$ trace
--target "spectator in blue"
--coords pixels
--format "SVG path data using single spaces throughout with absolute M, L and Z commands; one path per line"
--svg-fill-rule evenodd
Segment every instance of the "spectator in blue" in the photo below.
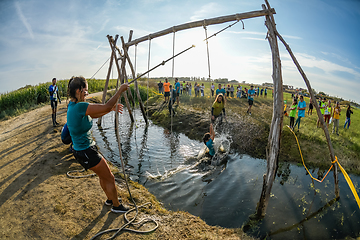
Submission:
M 262 87 L 260 94 L 262 97 L 263 95 L 264 87 L 263 89 Z
M 60 124 L 56 121 L 57 104 L 57 100 L 59 100 L 60 105 L 61 103 L 61 99 L 60 99 L 58 87 L 56 85 L 56 78 L 53 78 L 52 81 L 52 85 L 50 85 L 48 90 L 50 95 L 51 106 L 52 110 L 52 122 L 54 127 L 58 125 Z
M 216 93 L 215 100 L 217 96 L 219 93 L 223 93 L 222 94 L 224 98 L 225 101 L 226 99 L 226 92 L 225 88 L 222 88 L 221 85 L 220 83 L 218 86 L 218 90 L 217 88 Z
M 300 101 L 299 101 L 297 109 L 298 109 L 298 117 L 294 126 L 294 129 L 298 124 L 298 130 L 299 132 L 301 118 L 304 117 L 305 117 L 306 103 L 304 100 L 303 96 L 300 96 Z
M 177 105 L 179 105 L 179 101 L 180 89 L 180 81 L 179 83 L 178 78 L 175 78 L 175 84 L 176 98 Z
M 159 93 L 162 94 L 163 94 L 163 83 L 161 81 L 158 83 Z
M 255 94 L 255 91 L 253 86 L 252 85 L 248 91 L 248 102 L 249 106 L 247 112 L 250 116 L 251 114 L 251 108 L 253 104 L 253 98 Z
M 267 97 L 267 88 L 265 88 L 264 93 L 264 97 Z
M 260 92 L 260 88 L 258 86 L 257 91 L 257 98 L 259 96 Z

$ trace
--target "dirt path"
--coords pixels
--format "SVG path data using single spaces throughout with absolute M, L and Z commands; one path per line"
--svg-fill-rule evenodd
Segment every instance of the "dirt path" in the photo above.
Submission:
M 110 212 L 110 207 L 104 205 L 103 203 L 106 198 L 100 187 L 97 177 L 77 179 L 69 179 L 66 175 L 67 170 L 82 169 L 68 150 L 68 146 L 63 144 L 60 139 L 61 125 L 57 127 L 52 127 L 50 106 L 45 106 L 0 123 L 0 239 L 89 239 L 97 233 L 107 229 L 120 227 L 124 222 L 123 214 L 115 214 Z M 238 229 L 228 229 L 208 226 L 199 218 L 183 212 L 170 212 L 162 208 L 160 203 L 143 186 L 132 184 L 131 189 L 133 196 L 140 205 L 151 200 L 153 207 L 140 213 L 158 221 L 160 226 L 156 231 L 150 234 L 144 235 L 124 232 L 115 239 L 253 239 L 246 236 Z M 63 125 L 66 121 L 66 104 L 59 104 L 58 121 Z M 127 193 L 122 182 L 118 184 L 120 194 L 124 202 L 129 202 Z

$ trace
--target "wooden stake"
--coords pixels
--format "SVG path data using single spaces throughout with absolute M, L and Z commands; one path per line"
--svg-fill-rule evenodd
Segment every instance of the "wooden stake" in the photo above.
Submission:
M 121 82 L 119 83 L 123 83 L 121 80 L 122 72 L 121 74 L 120 68 L 118 62 L 116 58 L 115 45 L 115 41 L 112 41 L 112 39 L 108 34 L 107 38 L 108 36 L 109 43 L 111 48 L 114 55 L 115 63 L 117 68 L 118 74 L 118 80 L 120 80 Z M 128 112 L 130 116 L 131 121 L 133 122 L 135 121 L 133 116 L 132 113 L 128 98 L 126 92 L 125 92 L 122 94 L 125 100 L 128 111 Z M 119 102 L 121 99 L 122 98 L 119 98 Z M 117 34 L 116 36 L 118 36 Z
M 121 35 L 121 39 L 124 52 L 125 59 L 123 60 L 125 61 L 127 60 L 129 64 L 130 68 L 132 72 L 132 75 L 134 79 L 136 78 L 134 69 L 131 61 L 127 51 L 127 46 L 126 48 L 125 42 L 122 36 Z M 147 119 L 145 110 L 143 106 L 142 99 L 141 101 L 141 96 L 138 88 L 138 84 L 136 80 L 135 82 L 135 88 L 138 98 L 138 100 L 143 117 L 147 125 L 148 123 L 148 119 Z
M 106 80 L 103 93 L 102 100 L 102 104 L 104 104 L 106 99 L 106 97 L 108 86 L 109 81 L 112 67 L 114 57 L 113 59 L 113 57 L 114 53 L 112 51 L 110 59 L 109 67 Z M 99 117 L 97 123 L 98 126 L 101 126 L 102 118 L 103 117 Z M 117 38 L 118 40 L 118 35 L 117 35 L 114 40 L 116 44 Z
M 338 178 L 338 174 L 337 165 L 335 162 L 335 157 L 334 150 L 332 144 L 327 126 L 325 123 L 324 119 L 317 102 L 311 86 L 309 81 L 305 73 L 301 67 L 291 49 L 282 36 L 276 31 L 275 32 L 275 33 L 280 40 L 284 45 L 289 53 L 293 61 L 304 80 L 311 98 L 313 101 L 313 105 L 314 105 L 323 130 L 324 131 L 327 142 L 331 160 L 334 168 L 333 175 L 334 175 L 335 189 L 334 188 L 335 196 L 336 198 L 340 197 L 339 193 Z
M 271 190 L 278 166 L 278 158 L 280 149 L 280 145 L 281 133 L 283 125 L 283 88 L 282 79 L 281 64 L 277 40 L 274 27 L 275 25 L 273 18 L 272 21 L 267 14 L 265 24 L 268 29 L 268 39 L 272 53 L 273 69 L 273 75 L 272 75 L 274 84 L 273 97 L 273 113 L 269 136 L 268 139 L 268 144 L 266 149 L 267 165 L 267 171 L 263 178 L 263 186 L 259 202 L 257 208 L 257 217 L 264 217 L 270 196 Z M 265 5 L 263 5 L 263 9 L 266 9 Z

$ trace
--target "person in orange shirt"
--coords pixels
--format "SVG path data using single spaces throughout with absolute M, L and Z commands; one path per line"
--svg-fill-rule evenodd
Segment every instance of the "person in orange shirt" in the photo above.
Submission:
M 168 101 L 169 101 L 170 93 L 170 81 L 169 83 L 167 77 L 165 80 L 165 83 L 163 83 L 164 91 L 165 102 Z

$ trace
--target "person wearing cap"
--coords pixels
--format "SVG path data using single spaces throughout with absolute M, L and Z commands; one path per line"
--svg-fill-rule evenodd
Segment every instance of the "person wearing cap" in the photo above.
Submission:
M 338 130 L 339 126 L 339 122 L 341 109 L 339 103 L 340 102 L 336 102 L 336 104 L 333 111 L 333 118 L 332 123 L 333 121 L 333 126 L 332 133 L 334 133 L 335 132 L 335 128 L 336 128 L 336 134 L 339 135 L 339 131 Z
M 50 85 L 48 90 L 50 95 L 51 106 L 52 110 L 52 122 L 54 127 L 60 124 L 56 121 L 57 103 L 58 99 L 60 104 L 61 104 L 61 99 L 60 99 L 58 87 L 57 88 L 56 81 L 57 81 L 56 78 L 53 78 L 52 81 L 52 85 Z
M 251 114 L 251 108 L 253 104 L 253 98 L 255 94 L 255 91 L 253 86 L 252 85 L 248 91 L 248 102 L 249 106 L 247 112 L 250 116 Z

